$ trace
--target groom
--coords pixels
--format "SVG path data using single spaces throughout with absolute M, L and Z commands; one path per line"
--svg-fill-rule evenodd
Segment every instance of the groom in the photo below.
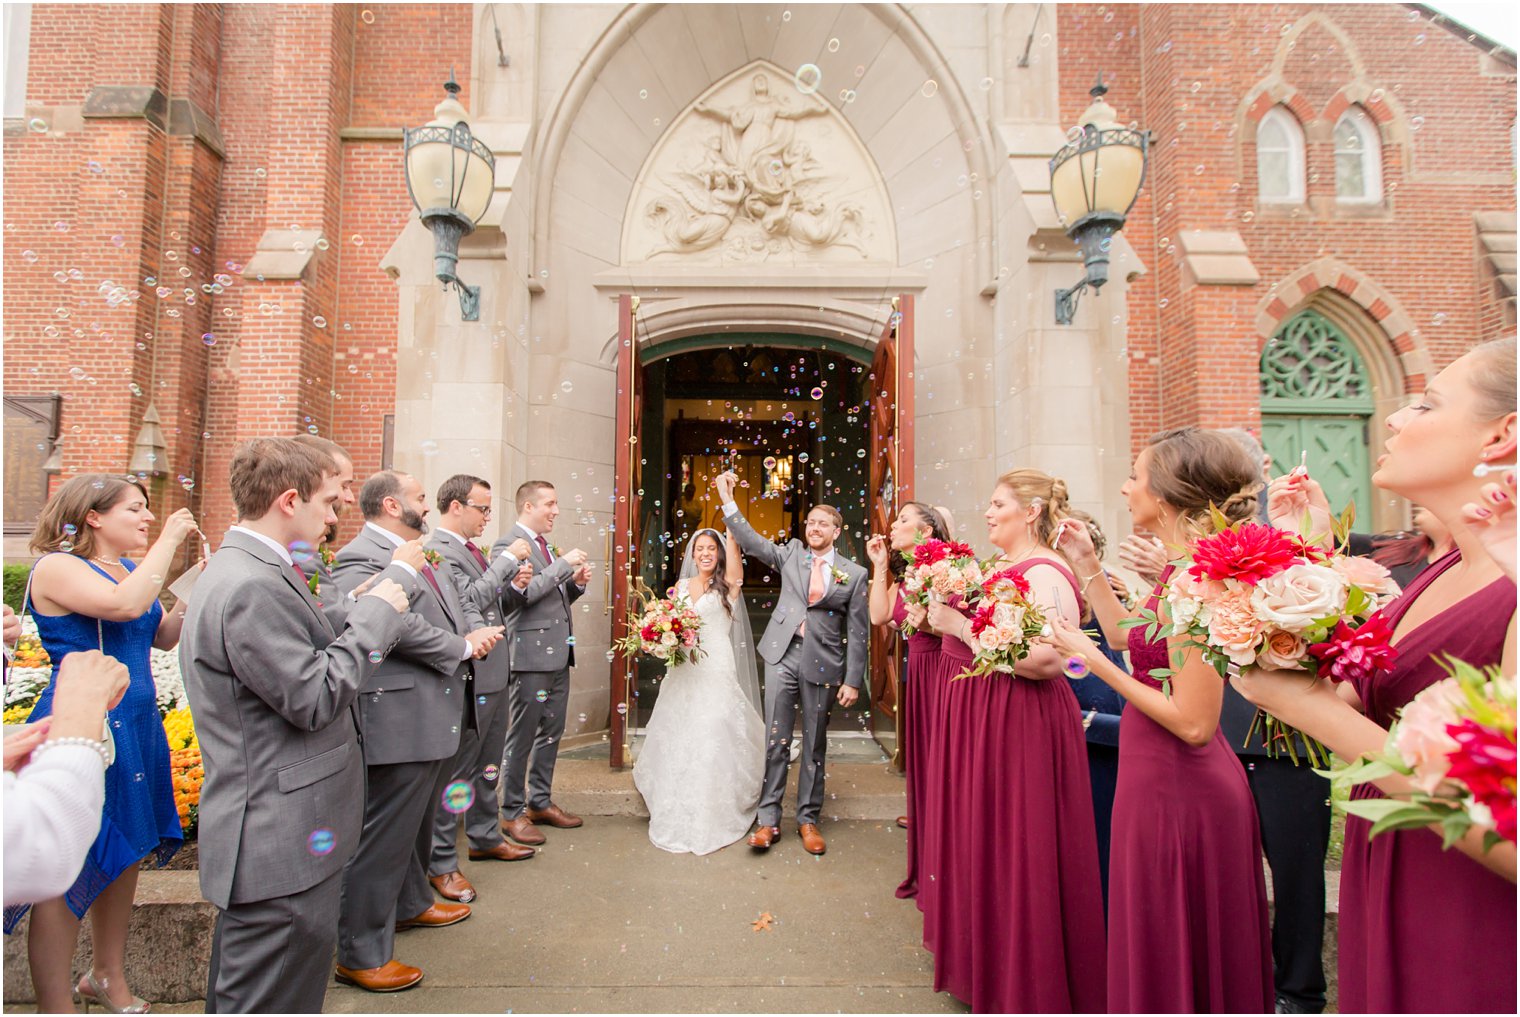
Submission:
M 846 708 L 857 700 L 866 672 L 869 625 L 866 569 L 837 553 L 833 544 L 842 531 L 842 518 L 835 508 L 818 504 L 809 511 L 805 526 L 806 545 L 794 539 L 781 547 L 757 535 L 732 500 L 738 476 L 726 471 L 713 482 L 722 499 L 725 524 L 744 552 L 759 559 L 781 577 L 782 587 L 774 613 L 759 646 L 766 664 L 765 709 L 769 728 L 765 777 L 758 809 L 758 827 L 748 844 L 764 852 L 779 836 L 780 811 L 790 760 L 790 743 L 799 699 L 803 715 L 802 769 L 799 775 L 797 819 L 805 850 L 819 856 L 827 849 L 817 825 L 824 795 L 824 769 L 828 714 L 833 698 Z

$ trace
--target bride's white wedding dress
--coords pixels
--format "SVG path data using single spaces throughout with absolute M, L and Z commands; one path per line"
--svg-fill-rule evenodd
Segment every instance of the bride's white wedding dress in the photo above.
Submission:
M 739 684 L 730 629 L 733 622 L 715 590 L 709 590 L 692 605 L 703 621 L 700 635 L 703 654 L 696 662 L 671 667 L 662 682 L 632 776 L 650 812 L 649 840 L 657 847 L 672 852 L 711 853 L 746 836 L 755 814 L 764 774 L 765 724 Z

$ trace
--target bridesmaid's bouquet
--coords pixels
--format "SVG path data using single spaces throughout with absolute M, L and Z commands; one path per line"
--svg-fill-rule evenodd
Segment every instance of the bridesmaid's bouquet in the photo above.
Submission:
M 1253 522 L 1231 524 L 1215 512 L 1216 533 L 1194 543 L 1190 557 L 1180 560 L 1164 591 L 1170 622 L 1165 624 L 1153 611 L 1143 611 L 1133 623 L 1151 626 L 1147 637 L 1182 636 L 1172 667 L 1180 667 L 1181 651 L 1195 646 L 1222 677 L 1242 667 L 1310 672 L 1337 681 L 1366 677 L 1390 668 L 1396 657 L 1389 628 L 1375 611 L 1398 591 L 1386 568 L 1373 561 L 1327 550 L 1288 531 Z M 1314 765 L 1325 765 L 1324 748 L 1260 710 L 1249 735 L 1260 728 L 1270 755 L 1289 754 L 1297 764 L 1299 738 Z M 1153 672 L 1168 693 L 1171 668 Z
M 1390 830 L 1439 825 L 1447 849 L 1475 826 L 1484 831 L 1485 847 L 1517 839 L 1517 787 L 1516 686 L 1514 678 L 1502 676 L 1497 665 L 1480 670 L 1459 660 L 1445 666 L 1451 676 L 1425 689 L 1401 709 L 1381 754 L 1365 757 L 1329 774 L 1337 786 L 1361 783 L 1398 773 L 1409 777 L 1416 788 L 1409 796 L 1359 799 L 1336 803 L 1345 811 L 1372 821 L 1371 836 Z
M 702 622 L 686 595 L 677 589 L 669 590 L 666 597 L 659 597 L 642 584 L 633 593 L 640 602 L 638 615 L 630 621 L 628 634 L 614 642 L 614 646 L 627 655 L 641 654 L 654 657 L 672 666 L 693 662 L 700 658 L 699 634 Z
M 955 679 L 999 673 L 1012 674 L 1016 663 L 1027 656 L 1035 639 L 1050 632 L 1042 610 L 1030 597 L 1029 582 L 1010 567 L 988 575 L 980 585 L 976 609 L 969 626 L 975 641 L 973 664 L 958 675 Z
M 944 601 L 955 595 L 970 603 L 979 593 L 986 572 L 971 546 L 960 542 L 929 539 L 918 542 L 912 550 L 901 552 L 907 561 L 902 584 L 902 594 L 906 602 L 927 606 L 932 593 Z M 912 625 L 903 629 L 903 636 L 913 635 Z

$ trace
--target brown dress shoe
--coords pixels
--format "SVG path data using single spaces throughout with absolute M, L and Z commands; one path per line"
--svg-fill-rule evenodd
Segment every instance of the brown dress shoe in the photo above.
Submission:
M 429 881 L 437 893 L 449 900 L 467 904 L 474 900 L 477 895 L 475 889 L 458 870 L 439 876 L 430 876 Z
M 415 928 L 432 928 L 448 926 L 463 921 L 471 915 L 471 909 L 467 904 L 442 902 L 435 902 L 430 908 L 415 917 L 397 922 L 395 928 L 397 932 Z
M 906 815 L 896 817 L 896 824 L 899 828 L 908 829 L 910 824 L 909 819 Z
M 520 846 L 504 840 L 487 850 L 477 850 L 472 848 L 468 852 L 468 858 L 473 861 L 487 860 L 515 861 L 530 858 L 536 853 L 535 848 Z
M 531 845 L 543 845 L 546 841 L 545 836 L 537 830 L 526 814 L 509 820 L 503 820 L 501 826 L 503 833 L 520 844 Z
M 759 851 L 768 850 L 779 836 L 779 827 L 761 825 L 748 838 L 748 845 Z
M 805 850 L 814 855 L 823 855 L 826 850 L 826 844 L 817 826 L 810 823 L 799 824 L 798 833 L 802 840 Z
M 564 829 L 580 828 L 583 824 L 583 820 L 579 817 L 568 813 L 561 809 L 558 805 L 551 803 L 546 809 L 540 809 L 528 808 L 525 813 L 528 819 L 536 824 L 542 824 Z
M 338 982 L 355 986 L 373 992 L 395 992 L 411 988 L 423 979 L 423 971 L 393 959 L 380 967 L 367 969 L 351 969 L 335 965 L 335 977 Z

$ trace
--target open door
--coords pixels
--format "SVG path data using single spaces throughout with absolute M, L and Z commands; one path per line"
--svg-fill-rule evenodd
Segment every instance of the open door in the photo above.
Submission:
M 914 333 L 913 296 L 905 294 L 893 299 L 893 312 L 878 343 L 871 374 L 869 402 L 870 410 L 868 509 L 869 530 L 874 534 L 886 534 L 900 505 L 913 498 L 914 451 Z M 902 682 L 905 652 L 901 635 L 885 627 L 873 625 L 870 661 L 870 694 L 872 735 L 892 757 L 894 768 L 903 769 Z
M 607 609 L 611 617 L 611 639 L 626 635 L 630 613 L 634 606 L 632 592 L 638 571 L 638 523 L 640 515 L 641 459 L 638 441 L 641 423 L 641 377 L 634 323 L 639 298 L 624 293 L 619 299 L 619 338 L 616 359 L 616 394 L 615 425 L 620 444 L 615 457 L 613 490 L 618 493 L 608 540 L 611 569 L 608 579 Z M 609 677 L 610 711 L 610 766 L 615 769 L 625 766 L 629 721 L 636 678 L 636 658 L 616 650 L 611 657 Z

